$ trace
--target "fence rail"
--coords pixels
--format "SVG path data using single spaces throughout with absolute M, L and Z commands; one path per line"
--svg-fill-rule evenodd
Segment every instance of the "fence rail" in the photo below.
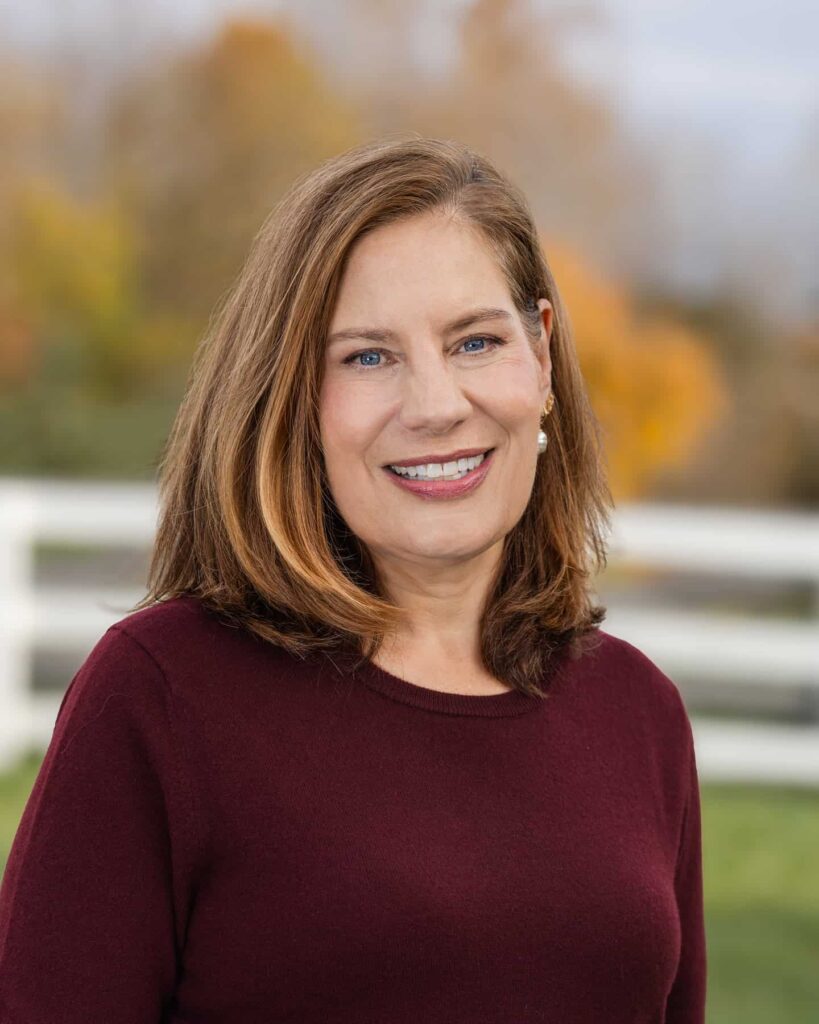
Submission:
M 819 515 L 730 510 L 697 507 L 635 505 L 618 508 L 609 545 L 609 565 L 703 572 L 722 577 L 802 582 L 812 589 L 810 618 L 771 618 L 742 614 L 728 616 L 640 605 L 628 607 L 609 602 L 605 629 L 637 645 L 669 675 L 702 676 L 716 683 L 732 679 L 769 686 L 796 685 L 806 688 L 819 700 Z M 51 736 L 61 696 L 36 692 L 32 686 L 33 651 L 71 647 L 88 651 L 109 625 L 121 618 L 143 594 L 128 589 L 36 584 L 35 575 L 36 545 L 44 542 L 148 548 L 154 535 L 158 509 L 154 485 L 90 483 L 9 478 L 0 481 L 0 768 L 10 765 L 31 744 L 44 749 Z M 747 721 L 723 722 L 692 716 L 701 778 L 819 786 L 819 728 L 812 724 L 787 726 Z

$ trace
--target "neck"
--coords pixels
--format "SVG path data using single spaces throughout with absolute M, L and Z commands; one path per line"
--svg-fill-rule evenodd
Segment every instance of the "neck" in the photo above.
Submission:
M 479 624 L 499 562 L 502 548 L 500 544 L 469 559 L 457 562 L 425 564 L 382 560 L 376 563 L 380 577 L 390 598 L 404 610 L 404 622 L 397 632 L 386 637 L 381 649 L 386 657 L 438 662 L 454 659 L 478 666 L 481 662 Z

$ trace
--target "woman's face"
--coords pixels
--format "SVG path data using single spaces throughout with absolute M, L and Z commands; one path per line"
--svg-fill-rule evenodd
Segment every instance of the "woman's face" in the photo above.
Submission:
M 530 496 L 538 459 L 537 438 L 542 410 L 550 389 L 551 365 L 548 353 L 553 311 L 545 299 L 540 300 L 542 357 L 533 351 L 501 271 L 487 245 L 474 229 L 439 213 L 429 213 L 381 227 L 360 239 L 350 254 L 328 334 L 320 407 L 321 437 L 330 489 L 342 517 L 379 563 L 399 563 L 427 567 L 465 561 L 497 547 L 522 516 Z M 428 476 L 399 477 L 388 466 L 409 461 L 424 463 Z M 493 452 L 479 467 L 457 462 L 459 452 L 485 452 Z M 448 481 L 432 463 L 441 463 L 446 476 L 467 470 L 460 480 Z

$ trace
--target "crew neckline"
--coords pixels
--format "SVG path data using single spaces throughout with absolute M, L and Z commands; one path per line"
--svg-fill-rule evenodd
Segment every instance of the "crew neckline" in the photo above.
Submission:
M 358 671 L 367 687 L 403 704 L 429 711 L 445 714 L 490 717 L 509 717 L 532 711 L 544 704 L 543 698 L 528 695 L 520 691 L 512 689 L 500 693 L 483 695 L 446 692 L 419 685 L 392 674 L 368 659 L 361 664 Z

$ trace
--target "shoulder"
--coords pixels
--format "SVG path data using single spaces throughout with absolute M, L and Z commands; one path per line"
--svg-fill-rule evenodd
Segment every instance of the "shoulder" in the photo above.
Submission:
M 174 703 L 188 702 L 188 710 L 194 704 L 201 707 L 218 707 L 226 693 L 234 695 L 252 688 L 268 686 L 271 678 L 279 682 L 298 674 L 299 668 L 294 658 L 281 647 L 263 639 L 249 629 L 221 614 L 196 595 L 181 595 L 154 604 L 125 616 L 111 626 L 103 643 L 116 646 L 121 657 L 149 659 L 161 673 Z
M 71 683 L 71 690 L 89 692 L 97 688 L 122 688 L 122 680 L 143 680 L 142 690 L 159 689 L 165 685 L 166 654 L 175 650 L 184 656 L 219 626 L 199 601 L 191 597 L 183 596 L 159 603 L 126 615 L 109 626 L 91 647 Z
M 656 725 L 665 725 L 679 736 L 690 734 L 690 722 L 682 695 L 677 685 L 664 670 L 639 648 L 629 641 L 598 628 L 591 647 L 581 657 L 581 665 L 588 670 L 583 675 L 600 698 L 610 698 L 631 714 L 643 717 L 650 716 Z
M 171 641 L 194 636 L 200 636 L 225 626 L 207 607 L 201 600 L 193 595 L 180 595 L 151 605 L 126 615 L 114 623 L 110 628 L 128 636 L 135 641 L 149 647 L 164 640 Z
M 248 633 L 226 624 L 194 596 L 186 595 L 163 601 L 129 614 L 114 622 L 95 642 L 66 688 L 57 714 L 60 719 L 90 718 L 104 710 L 125 706 L 134 713 L 156 715 L 172 714 L 174 706 L 202 679 L 224 679 L 224 669 L 243 668 L 242 659 L 248 655 L 231 653 L 231 643 L 241 652 L 255 650 Z
M 139 648 L 167 673 L 199 661 L 207 664 L 209 659 L 224 655 L 232 646 L 240 650 L 254 645 L 254 639 L 249 632 L 223 619 L 195 595 L 181 595 L 154 604 L 125 616 L 113 624 L 106 635 L 108 642 L 118 644 L 124 655 L 128 648 Z
M 134 735 L 152 722 L 151 728 L 165 720 L 170 712 L 170 695 L 165 673 L 150 649 L 114 623 L 97 639 L 70 680 L 63 694 L 56 717 L 53 743 L 61 757 L 80 733 L 100 743 L 103 735 L 117 731 Z
M 184 679 L 186 667 L 191 670 L 197 665 L 213 665 L 212 652 L 224 650 L 223 635 L 233 636 L 239 632 L 222 622 L 197 599 L 188 595 L 164 601 L 129 614 L 110 625 L 91 647 L 64 693 L 59 713 L 74 712 L 79 705 L 90 707 L 127 697 L 130 701 L 164 703 L 172 696 L 180 679 Z
M 660 794 L 670 821 L 678 822 L 695 767 L 695 748 L 693 728 L 680 690 L 670 676 L 636 645 L 598 628 L 596 644 L 579 659 L 576 668 L 576 696 L 584 723 L 593 723 L 602 747 L 611 742 L 610 755 L 613 764 L 623 759 L 630 765 L 632 784 L 650 787 L 654 793 Z

